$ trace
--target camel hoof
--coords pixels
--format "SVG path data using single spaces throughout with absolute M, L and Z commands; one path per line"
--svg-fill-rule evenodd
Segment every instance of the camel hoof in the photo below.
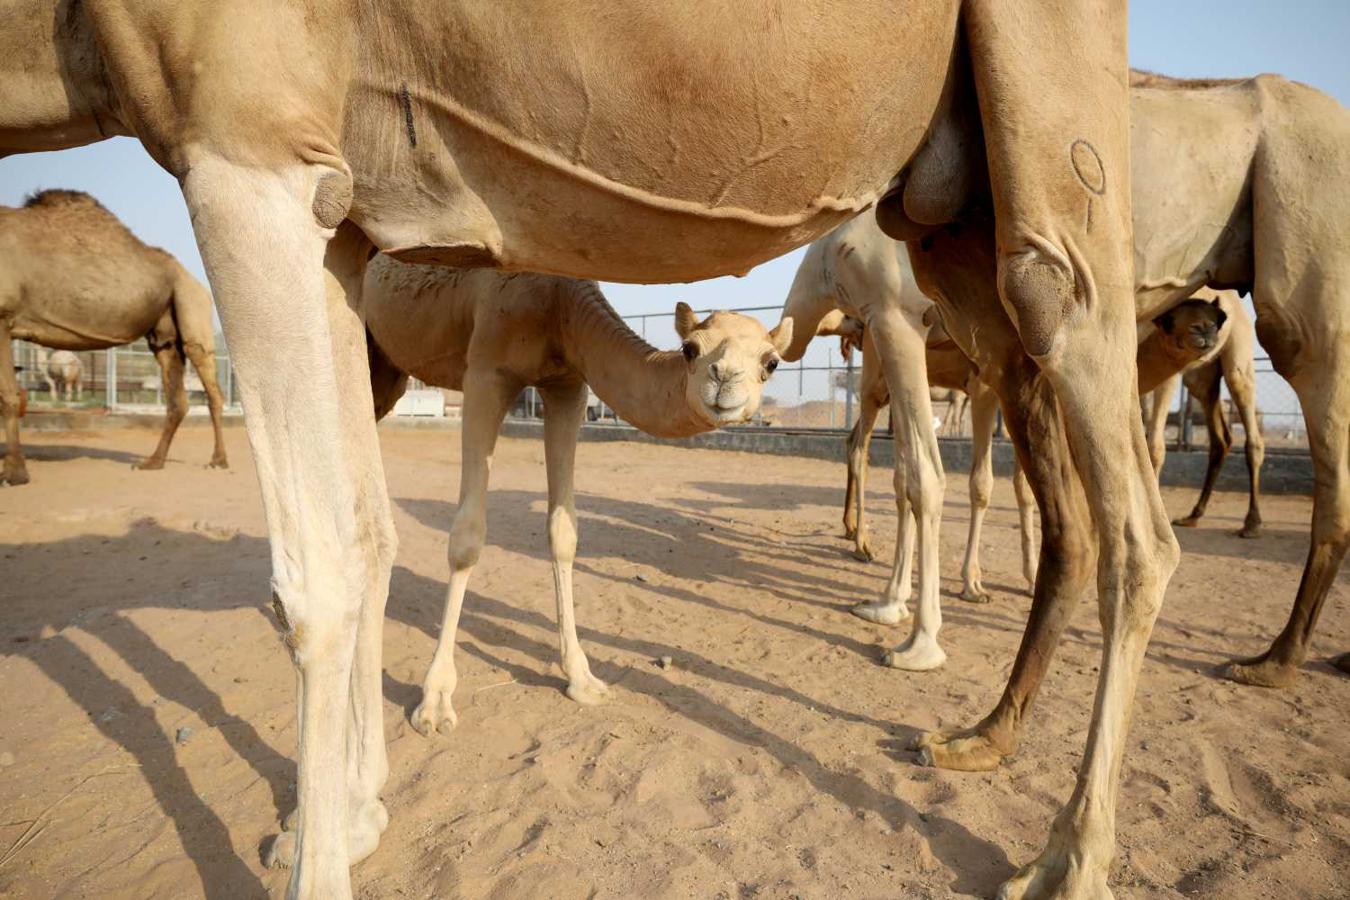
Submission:
M 947 659 L 945 652 L 935 643 L 925 643 L 902 649 L 896 649 L 884 655 L 882 662 L 885 667 L 915 672 L 928 671 L 941 667 Z
M 1000 887 L 996 900 L 1112 900 L 1113 896 L 1107 884 L 1108 863 L 1096 861 L 1098 856 L 1090 847 L 1060 847 L 1058 839 L 1052 834 L 1050 845 L 1036 861 L 1025 866 Z
M 227 469 L 229 468 L 227 459 L 223 456 L 218 458 L 212 458 L 207 465 L 208 468 L 223 469 Z
M 162 470 L 165 465 L 165 460 L 152 457 L 144 460 L 134 465 L 135 469 L 144 471 L 157 470 Z
M 1350 675 L 1350 652 L 1347 652 L 1331 659 L 1330 664 L 1343 673 Z
M 1177 527 L 1194 528 L 1198 526 L 1199 522 L 1199 517 L 1189 516 L 1188 517 L 1180 518 L 1173 520 L 1172 524 Z
M 353 865 L 369 856 L 378 846 L 381 835 L 389 824 L 388 810 L 380 800 L 365 804 L 361 811 L 351 817 L 348 836 L 348 849 L 349 863 Z M 299 811 L 298 807 L 283 819 L 281 834 L 276 835 L 263 854 L 264 865 L 270 869 L 290 868 L 294 863 L 298 837 Z
M 12 486 L 17 486 L 29 483 L 30 479 L 25 467 L 6 467 L 0 477 L 0 482 Z
M 876 624 L 887 625 L 895 625 L 908 619 L 910 615 L 904 604 L 882 604 L 860 603 L 850 609 L 851 614 L 857 617 Z
M 587 672 L 583 677 L 571 680 L 566 690 L 566 695 L 571 699 L 579 704 L 592 706 L 602 704 L 609 699 L 609 688 L 606 683 Z
M 457 724 L 457 715 L 451 706 L 451 692 L 447 691 L 424 692 L 423 700 L 410 716 L 410 723 L 414 729 L 427 738 L 432 738 L 439 734 L 449 734 Z
M 1261 537 L 1261 530 L 1260 526 L 1247 526 L 1237 532 L 1238 536 L 1245 539 L 1255 539 Z
M 965 589 L 960 595 L 960 599 L 969 602 L 977 604 L 989 604 L 992 600 L 991 594 L 982 589 Z
M 856 547 L 852 553 L 853 558 L 861 562 L 869 563 L 875 560 L 875 554 L 869 544 L 865 544 Z
M 1242 684 L 1280 689 L 1289 688 L 1296 682 L 1298 674 L 1298 666 L 1277 663 L 1265 658 L 1259 657 L 1251 660 L 1233 661 L 1222 667 L 1221 673 L 1225 678 Z
M 845 524 L 843 537 L 846 540 L 852 541 L 856 539 L 856 528 Z
M 989 771 L 997 768 L 1007 754 L 994 746 L 993 742 L 982 732 L 972 729 L 957 731 L 933 731 L 920 734 L 910 745 L 910 749 L 918 752 L 918 761 L 920 765 L 958 771 Z

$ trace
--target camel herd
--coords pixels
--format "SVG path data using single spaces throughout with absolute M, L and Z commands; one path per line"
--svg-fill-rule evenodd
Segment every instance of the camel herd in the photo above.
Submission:
M 411 375 L 465 390 L 464 458 L 444 630 L 413 723 L 426 733 L 453 725 L 454 629 L 485 534 L 486 482 L 498 426 L 515 391 L 536 383 L 545 397 L 550 540 L 568 696 L 586 704 L 604 697 L 576 637 L 570 573 L 577 539 L 571 473 L 587 385 L 639 428 L 686 435 L 749 418 L 779 359 L 797 359 L 816 335 L 843 334 L 863 347 L 871 385 L 850 451 L 851 492 L 845 516 L 860 557 L 872 555 L 862 514 L 866 445 L 879 405 L 888 401 L 896 442 L 897 554 L 886 591 L 853 610 L 874 623 L 906 620 L 912 548 L 918 546 L 918 599 L 911 634 L 885 661 L 916 672 L 942 665 L 937 540 L 944 482 L 931 412 L 930 383 L 971 392 L 977 447 L 963 596 L 987 601 L 977 557 L 995 407 L 1001 410 L 1041 521 L 1038 552 L 1029 501 L 1023 500 L 1024 573 L 1035 589 L 1026 631 L 1002 699 L 982 722 L 917 738 L 920 761 L 952 769 L 990 769 L 1014 751 L 1057 643 L 1095 576 L 1104 650 L 1079 779 L 1040 853 L 1000 888 L 1001 898 L 1107 898 L 1119 777 L 1140 663 L 1180 551 L 1158 492 L 1159 401 L 1146 437 L 1139 396 L 1181 376 L 1206 405 L 1212 456 L 1197 520 L 1231 438 L 1214 402 L 1222 376 L 1243 411 L 1253 498 L 1244 533 L 1256 534 L 1260 440 L 1251 399 L 1251 327 L 1237 305 L 1204 289 L 1251 293 L 1259 340 L 1303 404 L 1316 478 L 1311 548 L 1289 622 L 1266 654 L 1229 665 L 1227 676 L 1250 685 L 1291 686 L 1350 540 L 1350 328 L 1339 293 L 1347 276 L 1350 114 L 1327 95 L 1275 76 L 1229 81 L 1181 81 L 1127 69 L 1125 4 L 1112 0 L 959 0 L 693 4 L 544 4 L 396 3 L 152 4 L 21 0 L 0 29 L 0 155 L 65 148 L 130 134 L 181 184 L 237 373 L 272 546 L 272 601 L 299 675 L 299 804 L 269 858 L 292 867 L 290 897 L 351 897 L 350 865 L 375 851 L 390 817 L 380 797 L 388 771 L 382 720 L 381 626 L 397 544 L 374 425 Z M 144 247 L 90 197 L 56 190 L 0 214 L 0 388 L 8 445 L 2 480 L 24 483 L 11 337 L 72 351 L 147 338 L 161 363 L 171 412 L 150 465 L 161 464 L 184 409 L 183 360 L 193 361 L 219 418 L 207 293 L 163 252 Z M 738 315 L 677 310 L 680 351 L 657 352 L 626 329 L 590 279 L 666 283 L 740 272 L 813 240 L 774 330 Z

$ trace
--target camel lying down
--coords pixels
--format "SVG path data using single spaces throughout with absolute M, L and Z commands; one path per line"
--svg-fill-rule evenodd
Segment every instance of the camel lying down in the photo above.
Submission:
M 676 308 L 675 327 L 683 342 L 681 351 L 657 351 L 630 330 L 593 282 L 534 274 L 506 275 L 488 270 L 462 270 L 402 264 L 381 256 L 368 266 L 361 310 L 367 326 L 374 402 L 378 417 L 389 412 L 409 377 L 464 392 L 460 496 L 449 537 L 450 576 L 444 623 L 412 724 L 424 734 L 451 729 L 457 720 L 450 701 L 457 681 L 453 655 L 456 631 L 468 583 L 486 538 L 487 482 L 497 434 L 510 405 L 527 384 L 537 387 L 545 403 L 544 437 L 549 501 L 548 532 L 554 572 L 562 669 L 568 678 L 567 696 L 589 705 L 603 700 L 608 688 L 592 674 L 576 633 L 571 573 L 578 539 L 572 484 L 578 431 L 585 418 L 588 386 L 623 418 L 648 433 L 670 437 L 686 436 L 749 420 L 759 408 L 762 390 L 791 339 L 793 324 L 788 319 L 769 332 L 753 317 L 719 311 L 700 322 L 685 303 Z

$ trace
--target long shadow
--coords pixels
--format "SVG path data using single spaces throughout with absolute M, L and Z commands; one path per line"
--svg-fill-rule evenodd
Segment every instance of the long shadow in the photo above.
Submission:
M 68 461 L 78 459 L 90 459 L 107 460 L 133 465 L 142 461 L 146 456 L 123 451 L 84 445 L 31 444 L 26 442 L 23 446 L 23 454 L 28 460 L 43 461 Z M 153 444 L 148 447 L 146 454 L 153 450 Z
M 976 836 L 958 822 L 933 814 L 922 820 L 914 808 L 899 798 L 878 790 L 857 775 L 833 771 L 806 750 L 716 702 L 694 688 L 665 679 L 655 672 L 595 660 L 591 667 L 600 678 L 616 682 L 622 675 L 626 688 L 654 698 L 672 712 L 699 723 L 739 743 L 765 750 L 782 764 L 806 778 L 814 788 L 852 808 L 873 811 L 893 829 L 927 827 L 924 832 L 936 855 L 958 873 L 953 890 L 964 893 L 986 891 L 1007 878 L 1014 869 L 1001 847 Z M 516 681 L 525 685 L 560 688 L 561 682 L 539 674 L 555 656 L 553 646 L 524 637 L 519 631 L 502 627 L 483 615 L 499 616 L 514 622 L 550 629 L 552 624 L 541 616 L 479 594 L 467 597 L 460 628 L 476 640 L 458 648 L 511 675 Z M 785 688 L 733 670 L 689 652 L 658 643 L 620 638 L 585 628 L 583 640 L 649 656 L 678 651 L 689 672 L 740 687 L 748 687 L 797 702 L 811 704 L 823 712 L 890 731 L 889 724 L 846 713 Z M 400 568 L 394 573 L 398 591 L 391 589 L 391 608 L 395 594 L 403 597 L 439 593 L 440 583 Z M 483 645 L 501 647 L 525 654 L 539 662 L 540 669 L 529 669 L 487 652 Z M 972 871 L 971 860 L 989 860 L 988 869 L 977 874 Z M 396 616 L 415 614 L 413 607 L 400 603 Z M 426 620 L 407 623 L 430 633 Z
M 156 720 L 152 708 L 138 702 L 129 688 L 107 675 L 92 658 L 63 634 L 34 641 L 30 636 L 48 626 L 57 631 L 76 628 L 100 640 L 147 680 L 156 693 L 190 710 L 212 727 L 269 787 L 279 810 L 288 802 L 287 786 L 294 781 L 295 764 L 264 741 L 252 724 L 227 711 L 221 699 L 184 662 L 160 646 L 121 611 L 139 608 L 190 608 L 207 613 L 242 608 L 261 609 L 261 604 L 242 597 L 228 586 L 253 581 L 260 595 L 266 582 L 267 544 L 261 539 L 240 536 L 226 542 L 164 528 L 150 519 L 132 524 L 126 535 L 110 538 L 93 534 L 38 546 L 0 544 L 0 555 L 16 560 L 7 565 L 3 596 L 15 606 L 1 628 L 0 656 L 28 658 L 86 712 L 97 729 L 132 755 L 163 814 L 171 821 L 208 897 L 262 896 L 267 890 L 232 848 L 227 827 L 194 788 L 175 755 L 175 745 Z M 39 578 L 25 579 L 24 556 L 49 551 L 68 561 L 63 584 L 76 586 L 55 595 Z M 134 586 L 87 575 L 82 569 L 102 574 L 106 561 L 137 556 L 146 562 Z M 176 573 L 186 569 L 209 585 L 186 593 Z M 180 565 L 171 570 L 155 567 L 153 558 L 172 558 Z M 250 570 L 245 578 L 238 578 L 241 568 Z

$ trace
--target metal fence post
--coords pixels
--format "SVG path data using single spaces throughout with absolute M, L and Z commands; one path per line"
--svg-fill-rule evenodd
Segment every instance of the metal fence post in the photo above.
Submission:
M 846 410 L 844 428 L 849 429 L 853 428 L 854 416 L 854 364 L 853 355 L 851 350 L 846 357 Z
M 106 377 L 105 404 L 109 411 L 115 411 L 118 403 L 117 396 L 117 362 L 116 347 L 106 349 Z

